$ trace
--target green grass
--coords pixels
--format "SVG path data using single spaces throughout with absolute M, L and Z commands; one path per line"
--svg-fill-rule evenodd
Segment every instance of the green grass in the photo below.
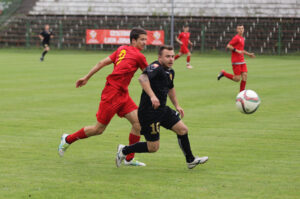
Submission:
M 162 129 L 160 150 L 154 154 L 136 154 L 138 159 L 146 163 L 148 167 L 140 168 L 124 167 L 116 168 L 114 162 L 117 144 L 127 144 L 130 125 L 125 119 L 114 118 L 103 135 L 79 141 L 71 146 L 63 158 L 58 157 L 57 149 L 62 133 L 71 133 L 85 126 L 96 123 L 95 114 L 97 110 L 101 91 L 104 85 L 106 76 L 112 71 L 112 66 L 106 67 L 95 75 L 85 87 L 75 89 L 75 81 L 87 73 L 95 63 L 109 54 L 109 52 L 59 51 L 50 51 L 43 63 L 39 62 L 40 50 L 0 49 L 0 198 L 10 198 L 14 199 L 25 198 L 47 199 L 58 198 L 64 199 L 73 198 L 105 198 L 114 199 L 127 198 L 138 199 L 170 198 L 240 199 L 295 199 L 300 197 L 300 94 L 299 90 L 300 82 L 300 56 L 259 56 L 255 59 L 247 59 L 249 74 L 246 88 L 254 90 L 259 94 L 262 102 L 258 111 L 252 115 L 241 114 L 235 107 L 235 98 L 239 90 L 239 84 L 224 78 L 218 82 L 215 77 L 222 68 L 231 72 L 230 54 L 215 55 L 194 53 L 192 58 L 193 70 L 186 70 L 184 57 L 175 62 L 175 85 L 179 101 L 185 112 L 184 121 L 189 128 L 189 135 L 194 155 L 207 155 L 210 159 L 207 164 L 199 166 L 192 170 L 187 170 L 183 155 L 178 146 L 176 137 L 172 132 Z M 141 90 L 137 80 L 138 72 L 132 82 L 130 88 L 130 93 L 135 102 L 139 102 Z M 146 53 L 148 63 L 156 59 L 156 54 Z

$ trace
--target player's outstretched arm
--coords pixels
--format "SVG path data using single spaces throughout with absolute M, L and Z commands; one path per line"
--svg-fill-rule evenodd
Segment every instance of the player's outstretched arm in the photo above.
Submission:
M 42 35 L 39 35 L 40 40 L 42 41 L 44 38 Z
M 102 60 L 98 63 L 91 69 L 87 75 L 82 78 L 78 79 L 76 83 L 76 88 L 84 86 L 92 76 L 102 68 L 105 66 L 109 65 L 109 64 L 113 63 L 111 59 L 108 57 Z
M 243 53 L 247 55 L 252 58 L 255 58 L 255 54 L 254 53 L 250 53 L 244 50 Z
M 177 99 L 176 94 L 175 88 L 173 88 L 169 90 L 168 95 L 172 103 L 176 109 L 180 114 L 183 119 L 184 116 L 184 110 L 180 107 Z
M 156 109 L 160 106 L 160 104 L 159 100 L 156 96 L 151 87 L 149 79 L 147 75 L 146 74 L 142 74 L 139 78 L 139 81 L 144 91 L 147 93 L 151 100 L 152 104 L 155 110 Z

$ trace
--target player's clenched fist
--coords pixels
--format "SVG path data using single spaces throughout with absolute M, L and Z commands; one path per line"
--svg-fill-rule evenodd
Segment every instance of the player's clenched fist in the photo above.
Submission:
M 76 84 L 76 88 L 84 86 L 88 81 L 86 78 L 82 78 L 78 80 L 77 80 Z

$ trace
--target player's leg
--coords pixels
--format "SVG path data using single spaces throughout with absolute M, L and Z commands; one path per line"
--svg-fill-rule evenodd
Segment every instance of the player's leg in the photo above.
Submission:
M 246 83 L 247 79 L 247 72 L 242 72 L 241 76 L 242 78 L 242 80 L 240 84 L 240 92 L 244 90 L 245 90 Z
M 227 73 L 225 70 L 222 70 L 219 74 L 217 78 L 219 81 L 222 77 L 226 76 L 225 77 L 232 80 L 236 82 L 239 82 L 241 78 L 241 71 L 242 73 L 240 65 L 232 65 L 232 69 L 234 74 Z
M 121 145 L 118 146 L 118 149 L 116 157 L 116 166 L 118 167 L 120 166 L 122 161 L 128 154 L 133 153 L 143 153 L 156 152 L 159 148 L 159 130 L 160 130 L 159 126 L 159 122 L 155 122 L 151 123 L 152 122 L 147 122 L 143 123 L 142 121 L 141 126 L 141 131 L 147 141 L 148 142 L 138 142 L 132 145 L 127 146 Z
M 113 102 L 115 106 L 113 106 L 109 103 L 104 100 L 101 100 L 98 111 L 96 115 L 97 119 L 97 123 L 96 124 L 92 126 L 88 126 L 84 127 L 70 135 L 66 134 L 62 135 L 60 144 L 58 148 L 59 156 L 63 156 L 69 145 L 80 139 L 85 139 L 85 138 L 93 136 L 102 134 L 112 118 L 116 112 L 116 110 L 112 107 L 116 107 L 117 102 Z M 105 91 L 103 89 L 102 96 L 102 98 L 105 94 Z M 110 97 L 104 96 L 106 97 L 108 101 L 110 101 Z
M 246 63 L 241 65 L 240 66 L 241 73 L 242 79 L 242 80 L 240 84 L 240 91 L 246 90 L 245 89 L 247 78 L 247 68 Z
M 188 50 L 187 55 L 187 61 L 186 59 L 187 63 L 187 68 L 189 69 L 193 68 L 190 63 L 191 55 L 190 51 L 187 49 Z
M 65 151 L 66 151 L 70 144 L 71 144 L 80 139 L 84 139 L 91 136 L 99 135 L 103 133 L 107 125 L 102 124 L 98 122 L 96 124 L 92 126 L 88 126 L 84 127 L 77 131 L 72 134 L 68 135 L 69 134 L 63 134 L 61 138 L 61 142 L 59 146 L 58 151 L 60 156 L 63 156 Z
M 208 157 L 194 157 L 192 152 L 191 149 L 189 140 L 188 135 L 188 129 L 186 125 L 184 124 L 182 120 L 181 120 L 175 124 L 171 129 L 173 131 L 177 134 L 178 142 L 179 145 L 185 156 L 188 168 L 191 169 L 198 165 L 198 164 L 202 164 L 206 162 L 208 159 Z
M 137 109 L 134 110 L 124 116 L 131 124 L 132 126 L 129 136 L 129 145 L 132 145 L 140 141 L 140 132 L 141 128 L 139 122 L 137 114 Z M 135 153 L 131 153 L 127 155 L 125 159 L 124 164 L 130 166 L 146 166 L 145 163 L 143 163 L 134 159 L 134 157 Z
M 180 52 L 176 55 L 175 55 L 174 59 L 176 60 L 177 59 L 181 56 L 182 56 L 182 53 Z
M 42 61 L 43 61 L 45 56 L 50 49 L 48 45 L 49 44 L 44 44 L 44 50 L 40 59 Z

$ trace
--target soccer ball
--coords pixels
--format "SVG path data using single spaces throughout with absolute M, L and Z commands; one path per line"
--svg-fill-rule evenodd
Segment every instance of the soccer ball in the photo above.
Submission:
M 236 98 L 236 106 L 239 111 L 246 114 L 251 114 L 255 112 L 258 108 L 259 106 L 261 101 L 259 97 L 256 92 L 255 92 L 251 90 L 244 90 L 239 93 Z

